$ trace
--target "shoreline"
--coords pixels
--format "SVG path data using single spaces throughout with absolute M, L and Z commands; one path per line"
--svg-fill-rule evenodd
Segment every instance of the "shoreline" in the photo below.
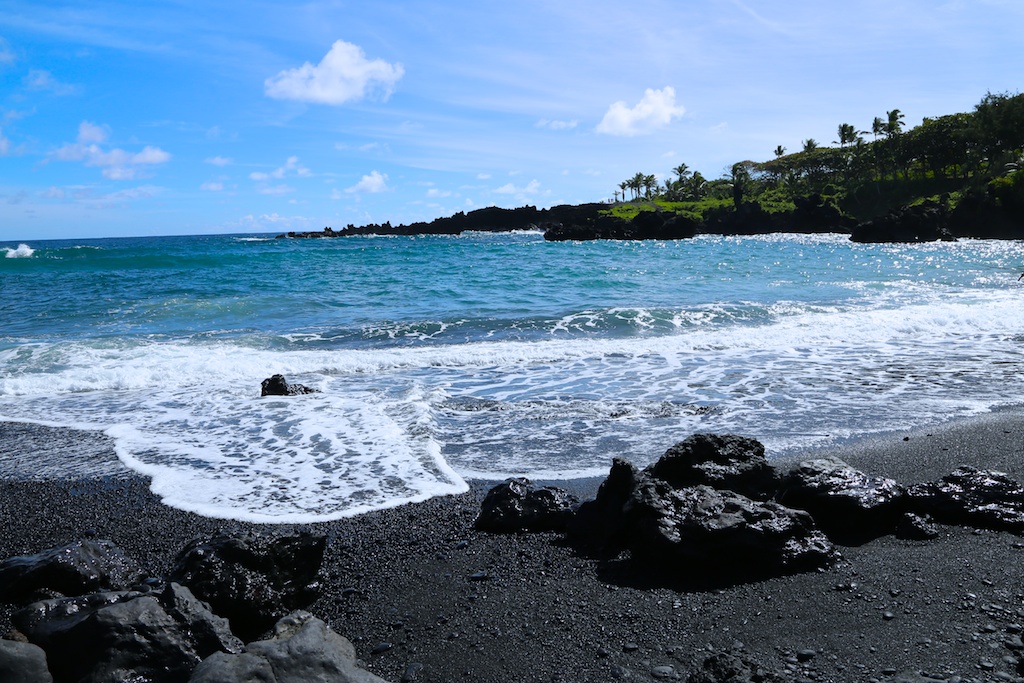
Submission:
M 494 535 L 472 530 L 481 497 L 494 482 L 472 480 L 470 492 L 329 522 L 297 525 L 264 525 L 205 518 L 165 506 L 148 489 L 148 480 L 140 475 L 106 474 L 72 479 L 0 479 L 0 558 L 36 552 L 92 535 L 111 540 L 152 573 L 166 573 L 178 549 L 194 538 L 224 532 L 309 530 L 329 537 L 323 570 L 324 594 L 308 609 L 350 640 L 370 671 L 391 681 L 524 681 L 685 680 L 709 654 L 742 645 L 744 654 L 787 681 L 897 681 L 903 672 L 923 672 L 952 681 L 1017 680 L 1017 651 L 1004 645 L 1024 622 L 1020 577 L 1024 564 L 1024 544 L 1013 534 L 942 526 L 939 539 L 923 542 L 884 537 L 857 547 L 841 547 L 843 562 L 829 571 L 782 577 L 709 592 L 680 592 L 665 588 L 630 585 L 602 572 L 598 562 L 578 555 L 554 533 Z M 1024 409 L 1012 408 L 937 426 L 867 437 L 845 445 L 770 460 L 778 466 L 824 454 L 835 455 L 868 473 L 893 477 L 905 485 L 937 479 L 961 464 L 996 469 L 1024 480 Z M 14 443 L 0 423 L 0 456 L 20 451 L 29 463 L 31 442 Z M 549 482 L 588 498 L 600 480 Z M 0 630 L 8 631 L 10 606 L 0 606 Z M 61 448 L 75 448 L 76 440 L 65 429 Z M 470 579 L 486 571 L 488 581 Z M 86 438 L 86 452 L 97 444 Z

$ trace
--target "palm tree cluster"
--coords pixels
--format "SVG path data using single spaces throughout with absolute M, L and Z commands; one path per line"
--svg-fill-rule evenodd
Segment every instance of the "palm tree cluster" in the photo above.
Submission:
M 848 123 L 839 124 L 833 146 L 822 146 L 814 138 L 805 139 L 799 152 L 789 153 L 781 144 L 774 149 L 774 158 L 762 162 L 744 161 L 730 166 L 719 179 L 709 181 L 683 163 L 673 169 L 673 175 L 660 186 L 655 176 L 639 173 L 619 184 L 616 200 L 656 199 L 672 202 L 699 201 L 707 197 L 725 200 L 731 198 L 738 204 L 745 200 L 792 203 L 798 197 L 819 194 L 834 197 L 837 201 L 866 194 L 867 187 L 880 193 L 881 184 L 923 183 L 944 192 L 970 182 L 983 183 L 1016 170 L 1024 149 L 1024 94 L 987 94 L 972 112 L 925 118 L 920 125 L 905 130 L 905 115 L 898 109 L 887 111 L 885 117 L 875 117 L 867 131 Z

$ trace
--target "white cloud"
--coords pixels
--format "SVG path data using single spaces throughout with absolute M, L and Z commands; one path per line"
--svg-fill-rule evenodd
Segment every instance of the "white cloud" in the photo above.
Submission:
M 501 186 L 493 191 L 497 194 L 504 194 L 514 196 L 517 200 L 522 201 L 531 196 L 537 195 L 540 191 L 540 184 L 538 180 L 534 179 L 529 182 L 525 187 L 518 187 L 511 183 Z
M 330 197 L 333 200 L 338 200 L 342 198 L 342 193 L 338 188 L 333 188 Z
M 84 120 L 79 126 L 78 141 L 74 143 L 67 143 L 51 154 L 52 158 L 61 161 L 82 161 L 86 166 L 101 167 L 103 176 L 109 179 L 120 180 L 132 179 L 139 176 L 140 166 L 148 166 L 166 163 L 172 158 L 169 153 L 157 147 L 147 146 L 137 153 L 132 153 L 119 148 L 106 150 L 99 144 L 106 141 L 108 130 L 105 126 L 99 126 Z
M 232 159 L 219 156 L 215 156 L 210 158 L 205 159 L 205 163 L 221 167 L 229 165 L 234 162 Z
M 429 188 L 426 194 L 427 198 L 444 198 L 449 197 L 453 194 L 449 191 L 445 191 L 435 188 Z
M 5 156 L 9 154 L 10 148 L 10 143 L 9 139 L 4 136 L 0 130 L 0 156 Z
M 477 179 L 484 180 L 490 179 L 492 177 L 490 173 L 481 172 L 483 173 L 477 173 Z
M 64 189 L 54 186 L 52 186 L 40 194 L 42 197 L 53 199 L 66 199 L 66 193 Z
M 224 186 L 222 182 L 206 182 L 208 183 L 203 183 L 200 187 L 201 190 L 206 191 L 216 192 L 223 191 Z
M 353 186 L 346 189 L 346 193 L 378 193 L 388 190 L 387 183 L 387 175 L 374 170 L 368 175 L 362 176 L 361 180 Z
M 630 109 L 623 101 L 614 102 L 610 107 L 596 129 L 600 133 L 619 136 L 631 136 L 650 133 L 671 123 L 673 119 L 683 116 L 685 109 L 682 105 L 675 105 L 675 89 L 668 86 L 661 90 L 647 89 L 639 103 Z
M 12 64 L 16 61 L 16 57 L 14 53 L 10 48 L 6 40 L 0 37 L 0 64 Z
M 281 185 L 263 187 L 258 190 L 259 194 L 278 196 L 290 193 L 295 189 L 285 184 L 279 184 Z
M 250 179 L 257 181 L 264 181 L 272 178 L 279 180 L 289 176 L 308 177 L 312 176 L 311 171 L 307 168 L 300 165 L 298 156 L 291 156 L 286 160 L 286 164 L 269 173 L 261 172 L 253 172 L 249 174 Z
M 82 121 L 79 126 L 79 131 L 77 141 L 84 144 L 97 143 L 97 144 L 105 142 L 108 136 L 109 130 L 107 126 L 99 126 L 87 121 Z
M 578 120 L 567 121 L 542 119 L 535 124 L 537 128 L 544 128 L 552 130 L 568 130 L 576 128 L 578 124 Z
M 59 96 L 70 95 L 77 92 L 77 88 L 72 85 L 61 83 L 55 79 L 49 71 L 38 69 L 29 70 L 29 74 L 25 77 L 24 82 L 29 89 L 40 91 L 49 91 Z
M 369 61 L 359 46 L 338 39 L 318 65 L 314 66 L 308 62 L 297 68 L 285 70 L 265 81 L 265 94 L 271 98 L 335 105 L 362 99 L 371 91 L 383 91 L 382 99 L 387 99 L 396 83 L 405 74 L 401 64 L 390 64 L 380 59 Z

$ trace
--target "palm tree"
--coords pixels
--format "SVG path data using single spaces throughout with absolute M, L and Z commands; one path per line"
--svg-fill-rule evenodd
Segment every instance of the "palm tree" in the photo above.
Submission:
M 878 136 L 886 132 L 886 125 L 880 117 L 875 117 L 872 124 L 872 133 L 877 141 Z
M 838 130 L 839 140 L 833 142 L 840 144 L 841 147 L 846 147 L 846 145 L 855 143 L 858 136 L 858 132 L 853 125 L 844 123 L 839 125 Z
M 776 158 L 779 158 L 785 155 L 786 149 L 782 145 L 778 145 L 774 151 Z
M 904 115 L 900 111 L 899 109 L 895 109 L 887 112 L 888 121 L 884 127 L 884 131 L 888 137 L 892 138 L 900 134 L 903 124 Z
M 644 189 L 644 197 L 651 200 L 653 190 L 658 187 L 658 182 L 656 176 L 652 174 L 643 176 L 642 185 Z
M 634 192 L 634 199 L 638 199 L 644 186 L 645 176 L 642 172 L 637 172 L 630 180 L 630 187 Z
M 622 201 L 626 201 L 626 191 L 630 186 L 629 181 L 624 181 L 618 184 L 621 191 Z
M 688 165 L 684 163 L 681 163 L 672 170 L 677 175 L 679 182 L 684 182 L 690 175 L 690 173 Z
M 818 147 L 818 143 L 812 138 L 803 141 L 803 152 L 806 153 L 814 152 Z

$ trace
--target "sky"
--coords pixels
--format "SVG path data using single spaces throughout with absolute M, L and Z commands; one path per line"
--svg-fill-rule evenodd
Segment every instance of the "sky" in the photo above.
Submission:
M 300 231 L 372 223 L 405 224 L 490 206 L 552 205 L 610 200 L 619 183 L 640 171 L 666 180 L 682 162 L 710 179 L 722 176 L 734 161 L 771 159 L 778 144 L 795 152 L 807 138 L 831 145 L 842 122 L 869 130 L 874 117 L 899 108 L 909 126 L 927 117 L 971 110 L 987 92 L 1017 93 L 1024 89 L 1024 3 L 1019 0 L 557 0 L 384 0 L 283 2 L 158 0 L 69 2 L 0 0 L 0 239 L 9 243 L 39 239 Z

